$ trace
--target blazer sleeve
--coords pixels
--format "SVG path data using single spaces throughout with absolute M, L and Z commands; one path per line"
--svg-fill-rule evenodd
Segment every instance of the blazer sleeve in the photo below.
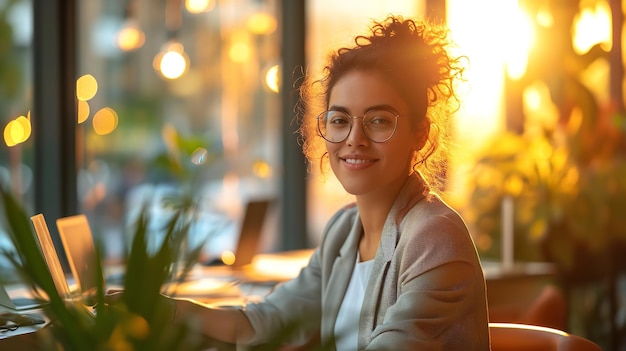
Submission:
M 321 317 L 323 274 L 322 269 L 323 253 L 329 251 L 324 248 L 327 243 L 327 238 L 334 233 L 333 227 L 339 222 L 345 221 L 340 219 L 346 215 L 347 208 L 337 211 L 329 221 L 323 233 L 321 245 L 314 252 L 308 264 L 304 267 L 296 278 L 280 284 L 260 302 L 246 305 L 244 312 L 255 331 L 254 338 L 245 343 L 252 345 L 269 342 L 279 337 L 285 338 L 285 333 L 289 334 L 287 340 L 296 343 L 308 340 L 312 333 L 319 333 Z

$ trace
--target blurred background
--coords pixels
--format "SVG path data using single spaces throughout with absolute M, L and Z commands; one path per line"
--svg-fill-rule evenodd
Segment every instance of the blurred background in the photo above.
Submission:
M 429 17 L 448 24 L 459 54 L 470 58 L 465 83 L 459 87 L 464 103 L 454 117 L 454 143 L 444 197 L 465 217 L 485 266 L 527 267 L 534 263 L 548 263 L 550 283 L 566 306 L 564 323 L 556 326 L 592 339 L 608 350 L 626 350 L 626 161 L 622 36 L 624 22 L 622 0 L 404 0 L 390 1 L 171 0 L 81 1 L 56 0 L 0 0 L 0 113 L 4 143 L 0 148 L 0 176 L 33 214 L 43 212 L 55 237 L 54 219 L 82 212 L 88 216 L 95 238 L 104 245 L 107 262 L 123 261 L 130 227 L 143 206 L 160 219 L 164 199 L 193 198 L 197 214 L 192 239 L 206 242 L 203 259 L 210 260 L 235 247 L 238 225 L 247 202 L 259 198 L 275 200 L 264 227 L 261 252 L 270 252 L 315 247 L 328 218 L 351 199 L 332 176 L 321 177 L 315 164 L 308 169 L 297 141 L 294 105 L 302 72 L 316 74 L 330 49 L 350 43 L 351 38 L 390 13 L 413 17 Z M 0 232 L 0 246 L 10 251 L 10 241 Z M 11 277 L 9 269 L 2 268 L 2 276 Z M 529 276 L 523 268 L 516 278 Z

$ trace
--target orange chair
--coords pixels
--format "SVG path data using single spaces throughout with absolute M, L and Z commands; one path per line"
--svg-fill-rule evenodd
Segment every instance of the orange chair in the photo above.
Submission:
M 555 329 L 525 324 L 507 323 L 490 323 L 489 326 L 491 341 L 491 351 L 603 351 L 600 347 L 590 340 Z

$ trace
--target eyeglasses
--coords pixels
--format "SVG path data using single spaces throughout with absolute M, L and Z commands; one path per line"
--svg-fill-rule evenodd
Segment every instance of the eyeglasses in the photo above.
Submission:
M 353 119 L 362 118 L 362 126 L 365 136 L 372 141 L 378 143 L 382 143 L 388 141 L 394 134 L 397 127 L 397 119 L 399 115 L 391 111 L 379 109 L 368 111 L 362 116 L 351 116 L 345 112 L 333 110 L 322 112 L 317 118 L 317 125 L 319 134 L 326 140 L 333 143 L 339 143 L 345 141 L 350 134 L 353 124 Z

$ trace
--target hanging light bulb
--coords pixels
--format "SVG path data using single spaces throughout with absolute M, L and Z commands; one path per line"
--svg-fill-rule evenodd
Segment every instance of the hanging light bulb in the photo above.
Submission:
M 185 0 L 185 7 L 187 11 L 193 14 L 199 14 L 199 13 L 211 11 L 215 6 L 215 1 L 213 0 Z
M 167 79 L 173 80 L 179 78 L 188 71 L 190 63 L 188 55 L 184 52 L 184 46 L 176 38 L 182 23 L 181 8 L 181 4 L 180 0 L 166 0 L 165 19 L 165 24 L 170 40 L 162 46 L 161 50 L 155 57 L 153 61 L 153 68 L 162 76 Z
M 167 79 L 176 79 L 182 76 L 189 68 L 189 58 L 184 50 L 184 46 L 178 41 L 171 40 L 163 46 L 162 50 L 155 56 L 153 63 L 154 69 Z

